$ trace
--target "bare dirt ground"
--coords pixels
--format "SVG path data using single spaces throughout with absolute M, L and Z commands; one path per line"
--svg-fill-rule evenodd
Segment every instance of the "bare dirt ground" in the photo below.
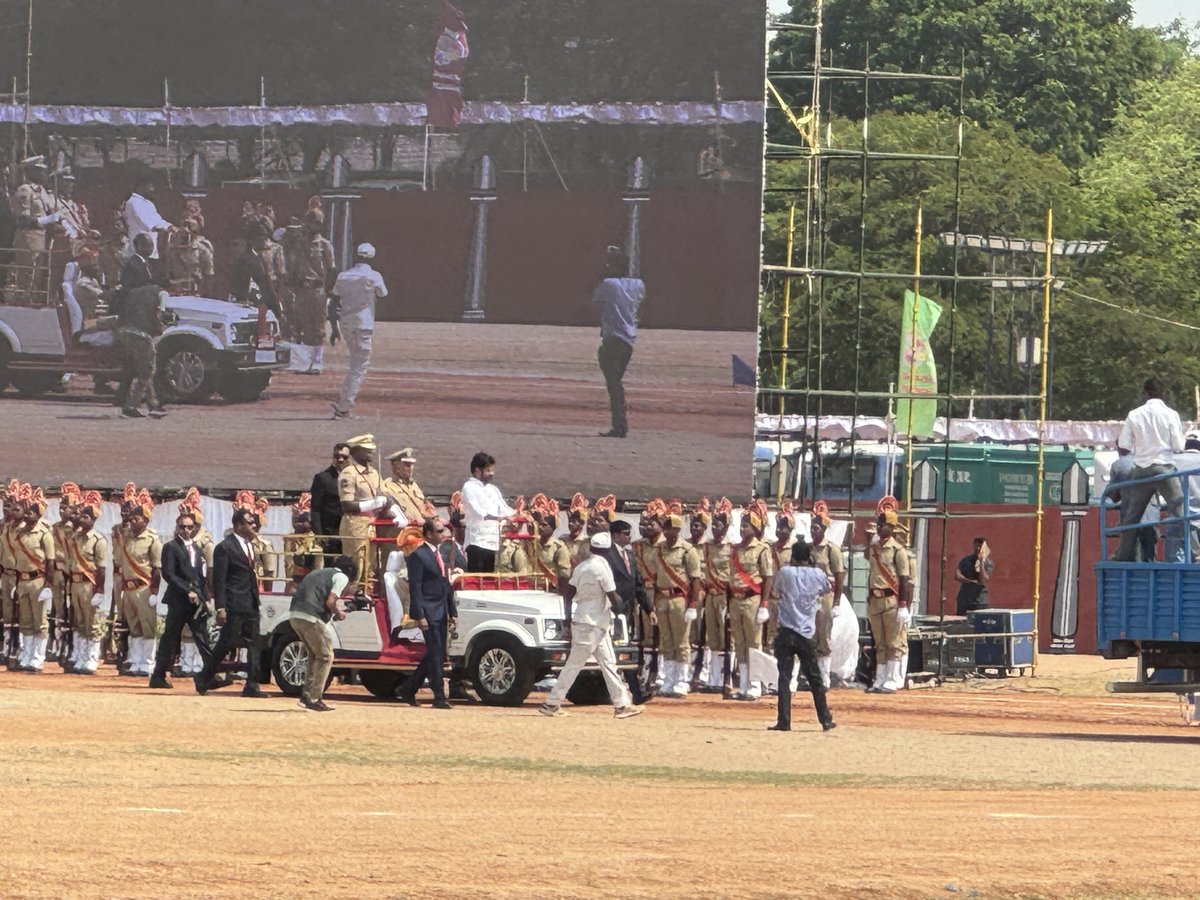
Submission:
M 881 697 L 837 690 L 831 700 L 840 728 L 826 736 L 816 726 L 807 696 L 797 698 L 793 733 L 767 733 L 772 706 L 700 698 L 653 702 L 639 719 L 616 723 L 606 708 L 572 708 L 570 717 L 549 720 L 536 714 L 537 694 L 520 710 L 459 706 L 447 713 L 371 701 L 357 688 L 333 688 L 334 714 L 308 714 L 280 695 L 254 701 L 224 692 L 198 698 L 183 680 L 169 695 L 127 678 L 0 674 L 0 799 L 9 827 L 0 830 L 0 853 L 8 873 L 3 894 L 24 897 L 296 896 L 375 897 L 815 896 L 936 897 L 1196 896 L 1196 866 L 1188 837 L 1200 826 L 1200 793 L 1194 789 L 1197 732 L 1182 725 L 1175 698 L 1105 696 L 1103 681 L 1132 677 L 1132 667 L 1092 658 L 1044 657 L 1036 679 L 978 681 Z
M 86 485 L 118 487 L 130 479 L 159 488 L 198 484 L 208 488 L 307 489 L 314 471 L 326 464 L 333 442 L 364 432 L 375 433 L 385 453 L 411 444 L 420 450 L 418 477 L 428 493 L 448 495 L 465 481 L 470 455 L 483 448 L 500 460 L 497 482 L 513 493 L 615 493 L 620 497 L 721 495 L 742 498 L 750 496 L 754 390 L 731 387 L 731 354 L 754 364 L 756 339 L 753 333 L 642 331 L 625 378 L 631 433 L 625 441 L 598 437 L 609 428 L 607 393 L 596 361 L 597 329 L 441 323 L 381 323 L 376 333 L 372 366 L 351 421 L 332 422 L 330 402 L 337 396 L 347 363 L 343 344 L 327 352 L 325 375 L 277 374 L 263 399 L 253 403 L 176 406 L 164 421 L 120 419 L 109 401 L 93 396 L 90 376 L 72 380 L 66 394 L 23 399 L 10 389 L 0 396 L 0 475 L 53 484 L 69 478 Z

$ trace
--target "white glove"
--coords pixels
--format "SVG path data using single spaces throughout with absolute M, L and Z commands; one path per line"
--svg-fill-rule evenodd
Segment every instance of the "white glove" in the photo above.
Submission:
M 685 612 L 685 623 L 690 624 L 696 621 L 698 617 L 698 610 L 694 607 L 689 607 Z
M 166 603 L 159 600 L 154 605 L 154 607 L 157 617 L 164 618 L 168 615 L 169 609 Z M 157 599 L 156 597 L 151 599 Z
M 360 510 L 363 512 L 371 512 L 385 508 L 389 502 L 388 498 L 382 495 L 378 495 L 371 499 L 360 503 Z
M 836 618 L 843 613 L 844 603 L 839 599 L 837 599 L 831 609 L 831 618 Z
M 760 606 L 756 612 L 755 623 L 760 625 L 769 621 L 769 608 L 765 606 Z
M 896 615 L 898 624 L 902 627 L 908 627 L 911 621 L 912 617 L 911 613 L 908 607 L 898 607 Z
M 93 607 L 98 610 L 102 608 L 106 599 L 103 594 L 99 592 L 93 594 L 90 602 Z
M 53 591 L 47 587 L 41 590 L 38 596 L 38 602 L 48 605 L 52 603 L 53 599 Z
M 394 524 L 402 528 L 408 525 L 409 521 L 408 517 L 402 511 L 399 506 L 393 503 L 387 509 L 385 513 L 387 517 L 391 518 Z
M 59 221 L 64 216 L 64 211 L 61 211 L 37 217 L 37 221 L 40 226 L 46 226 Z

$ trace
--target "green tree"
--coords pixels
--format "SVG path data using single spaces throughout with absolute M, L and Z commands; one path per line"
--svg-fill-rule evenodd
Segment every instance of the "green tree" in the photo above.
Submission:
M 1133 25 L 1129 0 L 829 0 L 824 4 L 823 58 L 837 67 L 862 68 L 867 61 L 872 69 L 947 74 L 965 73 L 966 114 L 985 128 L 1007 122 L 1035 150 L 1056 155 L 1073 167 L 1093 155 L 1121 105 L 1132 100 L 1137 82 L 1162 75 L 1182 54 L 1187 40 L 1176 33 L 1170 37 Z M 871 82 L 870 107 L 901 112 L 958 109 L 957 88 L 952 84 L 896 80 Z M 811 38 L 807 33 L 785 32 L 775 41 L 772 58 L 773 69 L 804 69 L 811 66 Z M 831 91 L 835 114 L 860 118 L 864 106 L 860 89 Z M 812 23 L 812 4 L 794 2 L 793 20 Z M 794 98 L 803 106 L 803 91 Z

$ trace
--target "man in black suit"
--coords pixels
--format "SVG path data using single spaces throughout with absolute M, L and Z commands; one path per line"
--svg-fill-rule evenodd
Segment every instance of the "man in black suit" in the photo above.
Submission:
M 446 531 L 439 519 L 425 518 L 422 528 L 424 542 L 407 557 L 407 569 L 410 592 L 409 614 L 421 627 L 425 640 L 426 652 L 417 669 L 398 691 L 398 697 L 410 705 L 417 706 L 415 695 L 428 677 L 434 696 L 434 709 L 450 709 L 451 705 L 445 695 L 443 673 L 448 625 L 456 620 L 456 610 L 447 568 L 437 546 L 445 539 Z
M 163 599 L 168 608 L 163 633 L 159 641 L 154 670 L 149 683 L 150 688 L 169 689 L 174 686 L 165 678 L 180 650 L 181 631 L 185 625 L 190 625 L 198 649 L 206 663 L 211 654 L 208 636 L 208 597 L 206 583 L 206 564 L 203 549 L 194 543 L 193 539 L 197 532 L 197 521 L 190 513 L 184 512 L 177 519 L 175 538 L 163 546 L 161 576 L 166 586 Z
M 622 600 L 622 609 L 617 612 L 630 617 L 630 621 L 639 618 L 632 615 L 635 602 L 649 618 L 652 624 L 657 624 L 657 616 L 645 588 L 644 580 L 629 548 L 631 541 L 631 525 L 623 520 L 617 520 L 609 524 L 613 545 L 610 549 L 596 554 L 607 558 L 613 571 L 616 590 Z
M 135 236 L 133 240 L 133 253 L 122 267 L 120 284 L 122 297 L 137 288 L 156 282 L 148 260 L 154 249 L 154 239 L 151 235 L 143 233 Z
M 338 487 L 338 479 L 341 471 L 350 461 L 349 445 L 343 442 L 334 445 L 332 464 L 314 475 L 310 489 L 311 497 L 311 520 L 313 533 L 319 536 L 337 536 L 339 532 L 342 515 Z M 341 554 L 341 541 L 334 537 L 322 541 L 326 554 Z
M 260 526 L 259 516 L 245 509 L 237 509 L 233 515 L 233 532 L 215 547 L 213 566 L 213 590 L 217 624 L 221 626 L 219 638 L 201 673 L 195 677 L 196 691 L 203 695 L 213 684 L 212 680 L 217 666 L 234 647 L 246 645 L 248 652 L 248 668 L 246 684 L 242 692 L 244 696 L 265 697 L 258 685 L 259 653 L 259 602 L 258 579 L 254 567 L 254 552 L 252 543 Z

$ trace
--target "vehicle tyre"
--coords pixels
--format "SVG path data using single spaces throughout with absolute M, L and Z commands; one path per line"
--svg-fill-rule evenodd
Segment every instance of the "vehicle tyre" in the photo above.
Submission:
M 217 389 L 222 398 L 231 403 L 251 402 L 258 399 L 269 385 L 272 375 L 270 370 L 262 371 L 256 370 L 245 372 L 232 371 L 226 373 L 221 377 Z
M 584 671 L 579 674 L 567 695 L 567 699 L 573 704 L 579 706 L 601 705 L 610 702 L 608 691 L 602 675 L 599 671 Z
M 509 634 L 497 633 L 482 636 L 472 651 L 467 673 L 480 699 L 487 706 L 520 706 L 532 690 L 536 673 L 526 658 L 525 648 L 518 639 Z
M 162 401 L 197 403 L 208 399 L 216 389 L 220 374 L 217 367 L 216 353 L 212 347 L 198 338 L 186 337 L 176 337 L 163 342 L 159 347 L 157 355 L 156 386 Z
M 27 395 L 40 395 L 48 392 L 62 384 L 63 372 L 35 370 L 18 370 L 7 370 L 7 380 L 21 393 Z
M 10 374 L 8 368 L 8 360 L 10 359 L 12 351 L 7 339 L 0 337 L 0 391 L 2 391 L 10 384 Z
M 307 673 L 309 660 L 308 650 L 303 642 L 288 626 L 284 626 L 281 633 L 274 642 L 272 654 L 272 674 L 277 685 L 285 696 L 292 697 L 300 696 Z
M 361 684 L 374 696 L 381 699 L 391 699 L 395 698 L 397 690 L 405 677 L 403 673 L 387 670 L 363 669 L 358 672 Z

